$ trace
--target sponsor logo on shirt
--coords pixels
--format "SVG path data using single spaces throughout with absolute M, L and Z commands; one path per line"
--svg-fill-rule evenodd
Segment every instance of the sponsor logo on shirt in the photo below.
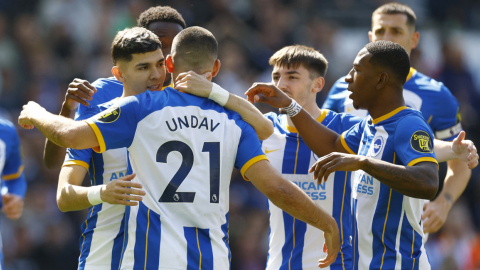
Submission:
M 318 200 L 325 200 L 327 197 L 325 189 L 326 189 L 326 183 L 324 182 L 320 183 L 322 184 L 317 184 L 311 181 L 292 181 L 292 182 L 303 190 L 311 199 L 315 201 Z
M 356 180 L 357 184 L 356 182 L 354 189 L 357 193 L 360 193 L 368 195 L 372 195 L 374 190 L 373 183 L 373 177 L 364 173 L 360 173 L 358 176 L 358 178 Z
M 117 105 L 115 105 L 106 110 L 99 118 L 98 121 L 100 121 L 106 123 L 110 123 L 114 122 L 119 118 L 121 111 L 120 107 Z
M 427 132 L 419 130 L 420 131 L 417 131 L 412 135 L 410 143 L 411 143 L 411 146 L 415 151 L 423 153 L 432 153 L 433 148 L 432 143 L 430 136 Z

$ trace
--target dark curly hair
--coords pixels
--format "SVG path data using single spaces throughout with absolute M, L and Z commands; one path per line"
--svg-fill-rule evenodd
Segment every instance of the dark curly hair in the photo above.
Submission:
M 367 44 L 365 48 L 372 56 L 369 61 L 372 65 L 379 66 L 386 69 L 391 72 L 392 76 L 394 77 L 403 84 L 405 83 L 410 70 L 410 62 L 409 57 L 405 49 L 400 45 L 396 43 L 389 41 L 385 41 L 377 41 Z
M 155 6 L 157 7 L 152 7 L 148 9 L 141 13 L 137 21 L 138 26 L 141 27 L 147 28 L 151 23 L 159 21 L 164 22 L 170 22 L 175 23 L 179 25 L 184 29 L 186 28 L 186 24 L 181 14 L 175 9 L 169 6 Z

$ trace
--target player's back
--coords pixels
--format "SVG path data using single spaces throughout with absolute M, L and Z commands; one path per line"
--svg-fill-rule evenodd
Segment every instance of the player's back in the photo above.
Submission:
M 252 127 L 244 122 L 238 114 L 227 110 L 210 100 L 179 92 L 171 88 L 161 92 L 148 92 L 132 97 L 124 98 L 119 101 L 119 107 L 113 107 L 95 120 L 89 123 L 99 129 L 106 143 L 100 146 L 101 150 L 124 146 L 128 147 L 131 168 L 137 175 L 134 181 L 141 183 L 147 194 L 139 206 L 130 208 L 128 227 L 129 237 L 121 269 L 130 269 L 145 265 L 147 269 L 185 269 L 189 267 L 209 269 L 229 269 L 228 226 L 229 188 L 231 173 L 234 166 L 243 173 L 256 161 L 266 158 L 260 148 L 260 143 Z

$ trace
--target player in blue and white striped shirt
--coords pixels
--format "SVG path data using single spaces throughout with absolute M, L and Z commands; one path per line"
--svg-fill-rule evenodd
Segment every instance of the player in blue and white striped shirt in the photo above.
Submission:
M 327 266 L 334 261 L 339 249 L 339 234 L 335 220 L 314 203 L 292 183 L 282 178 L 268 162 L 260 147 L 260 143 L 252 128 L 242 120 L 238 114 L 227 110 L 207 99 L 196 97 L 168 88 L 159 92 L 147 92 L 139 95 L 120 99 L 117 105 L 88 120 L 89 125 L 50 114 L 33 102 L 26 106 L 19 119 L 21 125 L 27 127 L 34 124 L 50 139 L 54 138 L 58 144 L 78 148 L 95 147 L 102 151 L 113 148 L 128 147 L 131 168 L 137 175 L 135 179 L 143 185 L 147 194 L 139 206 L 131 207 L 128 229 L 129 234 L 127 246 L 122 262 L 122 268 L 177 269 L 201 268 L 206 269 L 229 269 L 228 228 L 228 194 L 231 169 L 235 166 L 277 205 L 294 216 L 324 231 L 327 257 L 322 263 Z M 220 64 L 216 58 L 217 46 L 216 41 L 211 33 L 199 27 L 192 27 L 184 30 L 175 38 L 171 56 L 167 60 L 167 65 L 174 76 L 192 69 L 198 73 L 211 72 L 213 77 L 218 71 Z M 161 56 L 157 50 L 139 55 L 133 54 L 133 58 L 144 57 L 155 59 Z M 122 63 L 133 68 L 136 62 L 120 56 Z M 54 131 L 59 125 L 67 129 L 56 136 Z
M 123 248 L 125 220 L 124 215 L 126 201 L 120 200 L 116 201 L 104 199 L 108 202 L 92 206 L 85 198 L 88 188 L 81 187 L 85 174 L 89 173 L 92 187 L 110 184 L 110 189 L 115 186 L 126 187 L 134 186 L 127 181 L 132 177 L 125 178 L 127 170 L 127 152 L 125 148 L 109 150 L 99 154 L 89 149 L 80 150 L 68 149 L 59 178 L 59 192 L 57 200 L 59 207 L 62 211 L 71 211 L 89 208 L 87 219 L 82 225 L 82 234 L 80 238 L 80 246 L 79 269 L 118 269 Z M 112 106 L 118 97 L 133 95 L 137 93 L 124 92 L 123 82 L 114 77 L 97 79 L 91 86 L 87 81 L 75 79 L 69 86 L 61 114 L 67 116 L 80 101 L 75 116 L 75 120 L 84 120 Z M 138 23 L 142 26 L 154 30 L 164 45 L 161 51 L 166 55 L 170 53 L 170 46 L 175 35 L 186 27 L 184 20 L 177 11 L 169 7 L 158 6 L 150 8 L 141 14 Z M 137 77 L 138 87 L 144 86 L 143 91 L 152 86 L 156 88 L 163 85 L 167 82 L 167 86 L 171 84 L 170 75 L 166 81 L 165 69 L 163 65 L 159 66 L 160 71 L 154 79 Z M 45 163 L 50 167 L 54 166 L 55 160 L 65 149 L 51 143 L 47 140 L 45 152 Z M 77 192 L 67 192 L 72 189 Z M 89 93 L 94 95 L 89 97 Z
M 27 186 L 23 172 L 24 167 L 21 159 L 20 146 L 20 139 L 14 125 L 9 121 L 0 117 L 0 182 L 2 189 L 2 200 L 0 200 L 0 207 L 9 219 L 17 220 L 22 215 L 23 209 L 23 199 L 25 195 Z M 4 269 L 4 260 L 2 248 L 1 237 L 0 238 L 0 270 Z
M 419 112 L 406 108 L 402 94 L 403 86 L 409 71 L 409 56 L 401 46 L 392 42 L 381 41 L 368 44 L 359 53 L 347 78 L 355 107 L 367 109 L 371 116 L 353 127 L 341 136 L 318 123 L 306 112 L 280 90 L 270 85 L 257 85 L 248 91 L 249 100 L 266 102 L 276 107 L 291 107 L 289 111 L 290 117 L 310 149 L 321 157 L 310 170 L 320 181 L 325 180 L 335 171 L 357 171 L 353 187 L 354 197 L 353 207 L 355 212 L 356 221 L 354 231 L 355 260 L 354 267 L 360 269 L 430 269 L 422 241 L 423 233 L 421 217 L 424 198 L 433 198 L 438 187 L 437 164 L 433 150 L 433 134 Z M 469 154 L 469 146 L 461 143 L 462 147 L 453 147 L 451 153 L 462 154 L 462 160 L 469 161 L 472 167 L 478 164 L 476 150 Z M 359 155 L 342 154 L 347 153 L 355 154 L 355 149 Z

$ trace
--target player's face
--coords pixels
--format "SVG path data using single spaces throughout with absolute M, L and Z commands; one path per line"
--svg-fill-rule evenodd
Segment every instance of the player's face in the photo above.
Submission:
M 418 43 L 419 34 L 412 27 L 408 26 L 407 21 L 407 16 L 404 14 L 375 14 L 372 18 L 372 31 L 369 32 L 369 37 L 371 42 L 382 40 L 391 41 L 399 44 L 404 47 L 408 54 L 410 55 L 412 49 L 416 47 Z
M 158 21 L 152 23 L 148 25 L 148 30 L 152 31 L 153 33 L 157 35 L 162 44 L 162 51 L 165 58 L 171 51 L 171 46 L 174 38 L 179 32 L 183 30 L 183 29 L 179 24 L 171 22 L 164 22 Z M 165 85 L 169 84 L 171 80 L 171 74 L 167 72 L 165 80 Z
M 349 83 L 347 90 L 352 92 L 349 97 L 352 99 L 354 108 L 357 109 L 368 109 L 372 103 L 376 98 L 378 93 L 375 91 L 375 87 L 376 73 L 374 68 L 369 62 L 371 55 L 364 47 L 358 54 L 354 61 L 353 67 L 348 74 L 345 79 L 346 82 Z
M 282 67 L 275 65 L 274 69 L 272 73 L 272 83 L 296 101 L 302 106 L 304 106 L 309 102 L 316 99 L 311 97 L 312 93 L 311 89 L 312 87 L 313 81 L 310 77 L 309 71 L 301 65 L 297 68 L 292 68 Z
M 128 62 L 122 62 L 118 64 L 122 72 L 124 82 L 135 95 L 142 93 L 146 90 L 159 91 L 162 89 L 165 78 L 166 72 L 164 61 L 164 57 L 161 49 L 151 52 L 135 54 L 132 55 L 132 60 Z

